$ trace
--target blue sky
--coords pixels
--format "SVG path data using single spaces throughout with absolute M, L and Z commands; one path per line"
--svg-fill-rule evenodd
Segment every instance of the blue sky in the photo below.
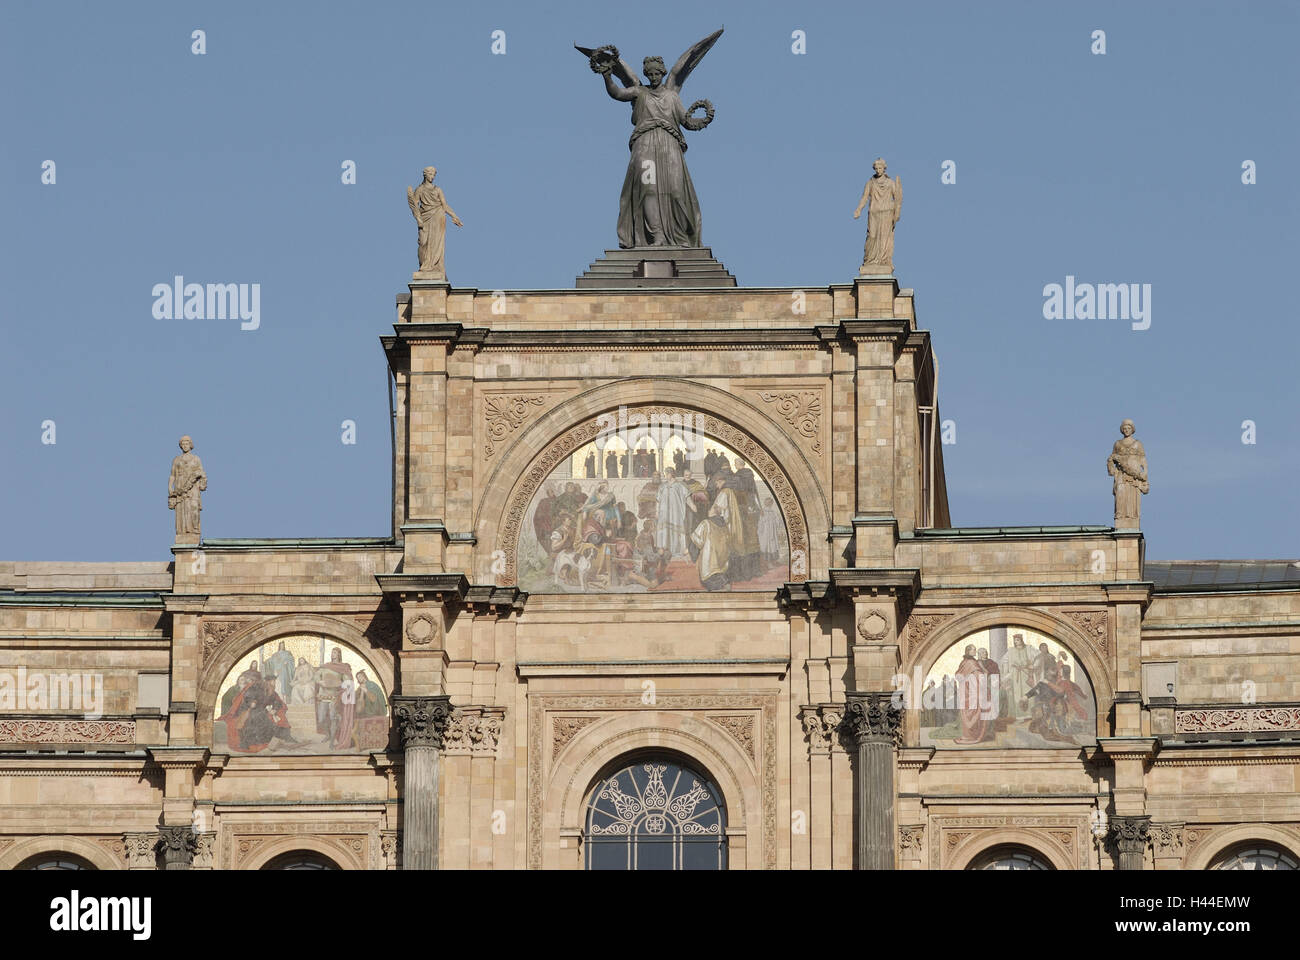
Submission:
M 628 106 L 611 101 L 572 45 L 616 44 L 631 64 L 656 53 L 668 60 L 722 24 L 727 31 L 686 85 L 683 99 L 712 99 L 717 119 L 690 139 L 689 165 L 703 208 L 705 241 L 744 286 L 847 283 L 860 262 L 865 221 L 850 216 L 874 158 L 883 154 L 906 188 L 894 263 L 939 354 L 941 417 L 955 421 L 957 442 L 944 448 L 954 525 L 1110 523 L 1112 498 L 1104 461 L 1124 416 L 1133 417 L 1149 457 L 1153 491 L 1142 504 L 1148 559 L 1298 557 L 1295 269 L 1299 4 L 1285 3 L 658 3 L 653 6 L 608 3 L 344 4 L 9 2 L 0 7 L 0 287 L 0 560 L 166 560 L 174 528 L 165 500 L 167 471 L 181 433 L 191 433 L 211 479 L 202 517 L 205 536 L 381 536 L 389 533 L 389 441 L 382 336 L 415 265 L 414 227 L 403 194 L 429 162 L 466 228 L 449 234 L 447 268 L 453 284 L 489 289 L 563 287 L 611 245 L 627 154 Z M 152 287 L 180 273 L 191 281 L 261 283 L 261 328 L 243 332 L 236 321 L 154 319 Z M 1140 332 L 1121 320 L 1044 320 L 1042 287 L 1070 276 L 1089 283 L 1151 283 L 1151 327 Z M 343 419 L 357 422 L 356 445 L 339 442 Z M 339 182 L 343 161 L 356 161 L 357 184 Z M 205 30 L 207 53 L 191 54 L 192 30 Z M 791 53 L 792 31 L 805 30 L 807 54 Z M 1106 55 L 1089 52 L 1096 29 L 1106 31 Z M 492 55 L 492 31 L 505 30 L 506 54 Z M 56 184 L 40 183 L 44 160 L 56 161 Z M 1240 182 L 1244 160 L 1256 163 L 1257 184 Z M 1257 443 L 1242 444 L 1242 421 L 1255 421 Z M 945 160 L 956 163 L 957 183 L 939 182 Z M 44 420 L 56 422 L 56 444 L 41 443 Z

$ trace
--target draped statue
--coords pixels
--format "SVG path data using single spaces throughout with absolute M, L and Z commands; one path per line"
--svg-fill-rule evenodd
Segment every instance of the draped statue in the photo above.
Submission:
M 574 47 L 589 58 L 591 70 L 603 76 L 608 95 L 616 100 L 632 103 L 633 133 L 629 141 L 630 158 L 621 194 L 617 232 L 620 248 L 659 246 L 701 247 L 702 219 L 699 203 L 683 157 L 688 145 L 681 129 L 700 131 L 712 121 L 714 112 L 711 102 L 700 99 L 686 109 L 678 95 L 686 79 L 721 35 L 721 29 L 691 46 L 668 71 L 661 57 L 646 57 L 642 64 L 647 83 L 641 83 L 613 45 L 594 49 Z M 705 112 L 701 117 L 694 114 L 702 108 Z
M 1139 526 L 1140 506 L 1140 496 L 1149 493 L 1147 462 L 1143 445 L 1134 437 L 1135 429 L 1132 419 L 1125 419 L 1121 425 L 1122 438 L 1115 443 L 1107 462 L 1108 474 L 1114 477 L 1113 490 L 1115 501 L 1115 528 L 1120 529 L 1135 529 Z
M 458 228 L 464 225 L 449 205 L 442 190 L 432 182 L 437 172 L 435 167 L 429 166 L 423 170 L 423 181 L 418 188 L 408 187 L 408 204 L 418 226 L 418 247 L 419 267 L 412 279 L 446 280 L 444 261 L 446 222 L 448 216 Z
M 864 246 L 864 258 L 861 274 L 893 273 L 894 230 L 900 217 L 902 197 L 901 178 L 890 179 L 886 174 L 887 165 L 881 157 L 873 163 L 874 175 L 865 186 L 859 203 L 853 214 L 854 219 L 859 218 L 864 207 L 868 207 L 868 232 Z
M 187 434 L 178 441 L 182 453 L 173 459 L 169 478 L 168 505 L 175 512 L 176 542 L 198 542 L 200 531 L 201 492 L 207 489 L 207 478 L 199 458 L 191 453 L 193 446 L 191 438 Z

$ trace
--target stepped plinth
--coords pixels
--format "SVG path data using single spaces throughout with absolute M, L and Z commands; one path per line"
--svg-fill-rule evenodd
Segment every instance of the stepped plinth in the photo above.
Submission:
M 592 263 L 586 272 L 576 280 L 576 288 L 642 288 L 737 287 L 737 281 L 712 254 L 710 247 L 651 246 L 624 249 L 606 250 L 604 256 Z

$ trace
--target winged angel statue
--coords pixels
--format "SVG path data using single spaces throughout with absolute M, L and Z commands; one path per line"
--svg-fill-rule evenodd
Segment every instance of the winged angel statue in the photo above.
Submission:
M 612 44 L 593 49 L 574 47 L 589 58 L 591 70 L 603 76 L 607 92 L 613 99 L 632 103 L 633 132 L 629 142 L 630 159 L 621 194 L 617 233 L 620 247 L 671 246 L 701 247 L 701 210 L 683 155 L 688 147 L 681 128 L 700 131 L 712 121 L 715 111 L 709 100 L 697 100 L 687 109 L 678 96 L 684 82 L 724 31 L 720 29 L 691 46 L 668 72 L 661 57 L 645 57 L 642 69 L 648 83 L 640 82 Z

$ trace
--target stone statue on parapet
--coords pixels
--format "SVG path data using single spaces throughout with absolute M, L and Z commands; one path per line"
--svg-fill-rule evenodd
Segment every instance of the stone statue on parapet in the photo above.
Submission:
M 1114 478 L 1113 489 L 1115 504 L 1114 524 L 1117 529 L 1135 529 L 1139 527 L 1140 505 L 1140 496 L 1149 493 L 1149 486 L 1146 455 L 1142 444 L 1134 435 L 1135 429 L 1132 419 L 1124 419 L 1121 425 L 1122 438 L 1115 442 L 1107 462 L 1108 474 Z
M 647 83 L 642 84 L 612 44 L 592 49 L 574 46 L 588 58 L 591 70 L 603 76 L 608 95 L 616 100 L 632 103 L 633 132 L 629 142 L 630 158 L 620 198 L 617 234 L 620 248 L 659 246 L 701 247 L 702 221 L 699 203 L 683 157 L 688 145 L 681 129 L 700 131 L 712 121 L 715 111 L 709 100 L 697 100 L 687 109 L 679 97 L 683 83 L 724 31 L 720 29 L 691 46 L 668 71 L 661 57 L 646 57 L 642 64 Z
M 179 445 L 182 453 L 173 459 L 169 480 L 168 505 L 175 512 L 176 542 L 198 542 L 200 535 L 201 492 L 207 489 L 207 478 L 199 458 L 192 453 L 193 445 L 191 438 L 187 435 L 180 438 Z
M 418 188 L 408 187 L 408 204 L 418 226 L 418 270 L 412 275 L 415 280 L 446 280 L 444 261 L 446 224 L 446 216 L 458 227 L 462 227 L 463 223 L 449 205 L 442 190 L 433 183 L 437 170 L 434 166 L 427 166 L 423 172 L 423 181 Z
M 868 231 L 864 248 L 864 259 L 860 274 L 893 274 L 894 231 L 901 214 L 902 191 L 901 178 L 896 177 L 891 180 L 886 173 L 887 163 L 880 157 L 872 164 L 875 173 L 865 186 L 859 203 L 853 214 L 854 219 L 858 219 L 863 209 L 869 205 L 868 218 Z

